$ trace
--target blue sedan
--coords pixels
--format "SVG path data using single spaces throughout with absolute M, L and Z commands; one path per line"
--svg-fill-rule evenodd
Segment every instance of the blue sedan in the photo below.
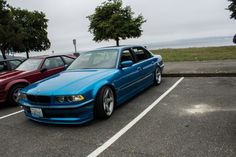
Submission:
M 25 115 L 30 119 L 40 122 L 58 124 L 79 124 L 87 122 L 91 120 L 95 117 L 105 119 L 111 116 L 115 107 L 123 103 L 148 87 L 152 85 L 159 85 L 161 82 L 161 76 L 164 66 L 161 56 L 157 55 L 154 55 L 142 46 L 121 46 L 117 47 L 110 47 L 102 48 L 80 54 L 80 55 L 65 71 L 30 85 L 19 92 L 18 103 L 23 107 Z

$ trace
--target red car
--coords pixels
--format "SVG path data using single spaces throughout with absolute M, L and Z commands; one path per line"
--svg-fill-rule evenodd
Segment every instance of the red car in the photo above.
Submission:
M 26 59 L 8 59 L 4 60 L 1 60 L 0 63 L 0 73 L 6 71 L 10 71 L 15 69 Z
M 0 102 L 4 102 L 9 101 L 10 104 L 15 105 L 19 90 L 25 87 L 30 84 L 60 72 L 64 70 L 66 66 L 72 63 L 76 57 L 72 55 L 58 55 L 56 56 L 43 56 L 30 58 L 23 62 L 19 67 L 12 71 L 5 72 L 1 72 L 0 75 Z

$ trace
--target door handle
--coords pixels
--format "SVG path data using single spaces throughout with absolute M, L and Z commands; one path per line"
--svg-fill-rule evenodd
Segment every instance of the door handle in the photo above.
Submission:
M 140 71 L 143 69 L 140 67 L 138 67 L 137 70 Z

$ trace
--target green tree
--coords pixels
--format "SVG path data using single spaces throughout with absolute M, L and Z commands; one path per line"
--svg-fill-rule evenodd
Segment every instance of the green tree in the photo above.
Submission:
M 236 20 L 236 0 L 227 0 L 231 2 L 232 3 L 228 6 L 228 10 L 232 11 L 231 12 L 231 18 Z
M 23 10 L 19 8 L 15 8 L 8 5 L 5 0 L 0 0 L 0 48 L 3 58 L 6 59 L 6 55 L 5 54 L 7 50 L 12 49 L 17 52 L 26 52 L 27 56 L 28 59 L 29 55 L 29 51 L 41 51 L 50 48 L 50 42 L 47 36 L 47 30 L 48 24 L 47 26 L 48 19 L 46 19 L 46 17 L 44 13 L 36 11 L 33 11 Z
M 12 8 L 13 24 L 14 29 L 15 33 L 15 38 L 11 41 L 14 51 L 19 52 L 26 52 L 27 56 L 28 59 L 29 57 L 29 52 L 32 51 L 39 51 L 46 50 L 51 47 L 50 46 L 50 42 L 47 36 L 48 34 L 46 30 L 47 30 L 48 24 L 47 26 L 48 19 L 46 19 L 46 17 L 44 13 L 36 11 L 31 12 L 31 11 L 19 9 L 20 8 Z
M 89 30 L 94 36 L 93 40 L 99 42 L 103 40 L 107 41 L 111 39 L 116 41 L 116 45 L 119 46 L 119 43 L 120 39 L 135 38 L 140 37 L 142 33 L 141 25 L 146 22 L 142 15 L 140 15 L 136 17 L 134 17 L 134 11 L 133 13 L 130 6 L 122 7 L 122 0 L 109 0 L 106 2 L 104 2 L 99 6 L 95 9 L 95 13 L 89 16 L 88 17 L 88 18 L 90 22 Z
M 5 53 L 8 48 L 9 50 L 10 44 L 9 37 L 10 39 L 12 35 L 13 37 L 13 31 L 11 25 L 11 14 L 10 9 L 8 5 L 5 0 L 0 0 L 0 48 L 3 58 L 6 59 L 6 57 Z

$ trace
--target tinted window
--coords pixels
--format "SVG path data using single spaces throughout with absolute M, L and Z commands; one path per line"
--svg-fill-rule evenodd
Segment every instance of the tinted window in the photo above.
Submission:
M 38 69 L 40 64 L 42 61 L 42 59 L 30 58 L 32 59 L 28 59 L 21 64 L 20 64 L 18 68 L 16 68 L 16 70 L 27 71 L 33 71 Z
M 140 47 L 136 47 L 138 48 L 133 48 L 133 50 L 135 53 L 137 57 L 138 61 L 141 61 L 152 57 L 150 53 L 146 50 Z
M 8 70 L 7 65 L 8 64 L 4 61 L 1 61 L 0 64 L 0 72 L 3 71 L 4 71 Z
M 123 50 L 122 53 L 121 58 L 121 62 L 130 60 L 134 62 L 134 59 L 131 52 L 129 51 L 131 50 Z
M 47 58 L 44 63 L 42 68 L 45 68 L 49 70 L 50 69 L 57 68 L 63 66 L 64 66 L 64 62 L 62 61 L 61 57 L 50 57 L 52 58 Z
M 97 69 L 106 68 L 110 69 L 111 68 L 115 68 L 117 60 L 117 56 L 118 52 L 117 50 L 98 50 L 94 51 L 86 52 L 80 54 L 80 55 L 68 68 L 68 70 L 75 69 Z
M 74 59 L 69 57 L 63 56 L 62 57 L 68 66 L 69 65 L 74 61 Z
M 10 63 L 12 69 L 16 69 L 21 63 L 21 61 L 17 60 L 13 60 L 8 62 Z

